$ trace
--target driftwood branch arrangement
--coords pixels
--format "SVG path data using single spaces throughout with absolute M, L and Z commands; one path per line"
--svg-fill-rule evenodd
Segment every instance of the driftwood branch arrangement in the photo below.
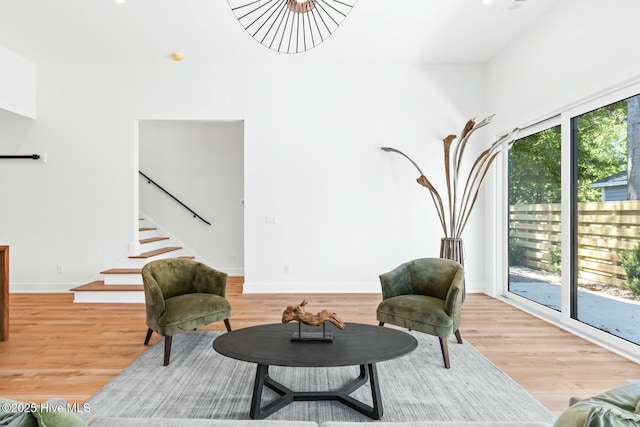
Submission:
M 492 115 L 477 123 L 473 119 L 469 120 L 462 131 L 459 139 L 454 135 L 450 135 L 443 139 L 445 174 L 447 189 L 447 197 L 448 219 L 446 213 L 444 204 L 440 194 L 415 162 L 404 153 L 394 148 L 388 147 L 380 147 L 384 151 L 398 153 L 410 161 L 420 174 L 416 182 L 428 189 L 437 211 L 445 238 L 460 239 L 469 217 L 478 197 L 479 190 L 483 181 L 493 162 L 499 153 L 510 148 L 514 142 L 514 137 L 519 130 L 517 128 L 499 138 L 487 149 L 480 154 L 472 165 L 461 193 L 459 189 L 459 179 L 461 164 L 465 148 L 471 135 L 478 129 L 490 123 L 493 117 Z
M 314 315 L 315 314 L 306 313 L 305 306 L 309 303 L 304 299 L 299 305 L 287 306 L 282 315 L 282 323 L 287 323 L 291 321 L 297 321 L 308 325 L 319 326 L 328 321 L 332 323 L 341 330 L 344 330 L 344 323 L 337 315 L 326 310 L 326 309 Z

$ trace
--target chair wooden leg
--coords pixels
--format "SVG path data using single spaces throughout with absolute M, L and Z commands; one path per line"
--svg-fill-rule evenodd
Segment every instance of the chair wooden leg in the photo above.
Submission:
M 144 343 L 144 345 L 148 345 L 149 342 L 153 332 L 154 331 L 150 328 L 148 328 L 148 329 Z
M 227 330 L 227 332 L 231 332 L 231 330 L 232 330 L 228 319 L 224 319 L 224 323 Z
M 445 367 L 445 368 L 450 369 L 450 364 L 449 357 L 447 340 L 444 338 L 439 338 L 442 353 L 444 361 Z
M 164 366 L 169 366 L 171 348 L 172 342 L 172 336 L 165 336 L 164 339 Z
M 379 322 L 379 326 L 383 327 L 384 326 L 384 322 Z
M 455 336 L 457 340 L 457 341 L 459 344 L 463 344 L 463 343 L 460 332 L 459 333 L 459 329 L 455 331 Z

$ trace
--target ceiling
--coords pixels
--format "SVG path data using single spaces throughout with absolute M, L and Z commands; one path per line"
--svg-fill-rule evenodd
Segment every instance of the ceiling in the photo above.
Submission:
M 338 29 L 323 43 L 307 52 L 289 55 L 272 51 L 256 42 L 241 26 L 230 9 L 227 0 L 127 0 L 123 5 L 111 0 L 1 0 L 0 5 L 0 45 L 37 64 L 152 64 L 169 63 L 171 52 L 181 52 L 185 57 L 183 63 L 206 64 L 296 61 L 349 62 L 370 61 L 439 64 L 484 63 L 510 42 L 535 25 L 537 20 L 563 0 L 495 0 L 490 4 L 483 4 L 483 0 L 359 0 Z

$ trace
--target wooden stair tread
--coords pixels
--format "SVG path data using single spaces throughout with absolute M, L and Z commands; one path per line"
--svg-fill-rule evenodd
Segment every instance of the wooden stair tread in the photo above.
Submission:
M 103 281 L 95 281 L 90 283 L 70 289 L 72 292 L 91 291 L 103 291 L 107 292 L 112 291 L 144 291 L 143 285 L 133 285 L 135 284 L 128 285 L 124 284 L 120 285 L 105 285 Z
M 105 270 L 100 272 L 100 274 L 141 274 L 142 270 L 141 268 L 110 268 L 112 269 Z M 177 258 L 180 258 L 193 259 L 196 257 L 192 256 L 187 256 L 181 256 Z
M 182 249 L 182 247 L 165 247 L 167 248 L 163 248 L 156 250 L 142 253 L 138 255 L 133 256 L 129 256 L 129 258 L 135 259 L 142 258 L 149 258 L 158 255 L 178 250 Z
M 148 227 L 141 227 L 140 226 L 139 231 L 149 231 L 156 230 L 156 228 Z
M 100 272 L 100 274 L 141 274 L 142 269 L 138 268 L 114 268 Z
M 169 237 L 151 237 L 153 238 L 140 239 L 139 242 L 141 244 L 150 243 L 169 239 Z

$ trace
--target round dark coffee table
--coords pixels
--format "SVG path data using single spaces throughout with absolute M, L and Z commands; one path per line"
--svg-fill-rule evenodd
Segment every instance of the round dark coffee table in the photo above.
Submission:
M 376 326 L 351 323 L 346 323 L 343 332 L 332 326 L 333 342 L 303 341 L 291 341 L 292 333 L 298 332 L 298 324 L 268 324 L 236 330 L 222 335 L 215 339 L 213 343 L 214 350 L 227 357 L 257 364 L 250 413 L 251 419 L 263 419 L 294 401 L 309 401 L 336 400 L 373 419 L 379 419 L 383 414 L 383 410 L 376 366 L 377 362 L 394 359 L 410 352 L 417 347 L 416 339 L 403 331 Z M 296 367 L 319 367 L 360 366 L 360 375 L 351 382 L 337 390 L 327 391 L 294 391 L 269 377 L 268 371 L 270 365 Z M 373 406 L 368 405 L 353 398 L 348 395 L 368 382 L 370 382 Z M 263 407 L 261 405 L 262 393 L 264 385 L 280 395 L 277 399 Z M 313 327 L 302 327 L 307 330 Z

